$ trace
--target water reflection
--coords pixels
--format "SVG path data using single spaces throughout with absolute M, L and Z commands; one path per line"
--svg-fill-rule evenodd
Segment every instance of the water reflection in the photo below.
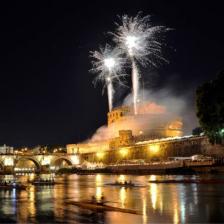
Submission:
M 142 206 L 142 216 L 143 224 L 146 224 L 147 222 L 147 217 L 148 219 L 147 214 L 147 203 L 146 198 L 143 198 L 142 201 L 143 205 Z
M 96 189 L 95 196 L 97 201 L 99 201 L 101 198 L 103 194 L 102 193 L 102 185 L 101 187 L 102 183 L 102 175 L 101 174 L 97 174 L 95 177 Z
M 125 187 L 121 187 L 120 190 L 119 194 L 121 203 L 121 207 L 124 208 L 125 208 L 126 196 L 126 188 Z
M 35 193 L 33 185 L 28 192 L 29 206 L 28 205 L 29 209 L 30 207 L 29 212 L 31 216 L 35 216 L 36 212 L 35 201 Z
M 154 183 L 151 183 L 150 186 L 150 194 L 152 207 L 155 211 L 157 208 L 157 203 L 156 205 L 158 197 L 158 193 L 157 189 L 158 185 Z
M 163 184 L 149 183 L 148 180 L 152 180 L 164 178 L 175 178 L 169 176 L 154 176 L 156 175 L 144 176 L 112 175 L 104 175 L 99 174 L 95 175 L 70 175 L 56 176 L 56 180 L 59 184 L 52 186 L 36 186 L 30 185 L 26 191 L 11 190 L 0 190 L 0 223 L 5 222 L 11 223 L 16 220 L 21 223 L 39 222 L 44 223 L 50 222 L 73 223 L 148 223 L 163 222 L 178 223 L 201 222 L 215 222 L 224 220 L 224 211 L 223 207 L 224 189 L 222 185 L 202 184 Z M 68 204 L 69 201 L 80 201 L 90 199 L 93 194 L 99 200 L 103 194 L 110 203 L 107 204 L 115 207 L 128 208 L 140 211 L 142 215 L 134 215 L 116 212 L 106 212 L 102 214 L 97 214 Z M 105 183 L 114 182 L 117 180 L 122 182 L 131 180 L 135 183 L 139 184 L 143 187 L 137 187 L 129 188 L 104 185 Z M 28 181 L 32 180 L 36 177 L 33 174 L 19 177 L 17 178 L 28 185 Z M 8 179 L 13 178 L 12 176 L 1 176 L 1 179 Z M 174 176 L 177 178 L 183 178 L 183 176 Z M 45 174 L 44 178 L 49 178 Z

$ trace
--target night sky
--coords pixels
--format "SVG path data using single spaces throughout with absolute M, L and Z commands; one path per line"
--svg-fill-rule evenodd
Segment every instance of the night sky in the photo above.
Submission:
M 138 11 L 143 11 L 143 15 L 152 14 L 155 24 L 164 25 L 175 29 L 167 34 L 167 46 L 164 53 L 170 62 L 155 70 L 151 68 L 152 75 L 149 87 L 155 91 L 164 88 L 170 88 L 175 96 L 184 96 L 189 104 L 189 108 L 194 108 L 194 94 L 196 86 L 214 77 L 218 71 L 224 68 L 224 36 L 223 25 L 224 19 L 223 6 L 212 1 L 208 4 L 203 1 L 172 1 L 151 0 L 125 1 L 119 1 L 84 1 L 78 2 L 74 1 L 70 4 L 65 1 L 52 1 L 51 3 L 35 1 L 26 2 L 22 1 L 8 1 L 0 7 L 1 34 L 0 49 L 1 58 L 0 73 L 1 80 L 0 95 L 1 108 L 0 113 L 0 145 L 5 143 L 12 146 L 29 146 L 73 143 L 84 140 L 92 135 L 97 128 L 106 123 L 107 103 L 107 97 L 101 94 L 102 86 L 95 88 L 92 84 L 94 75 L 88 72 L 91 67 L 89 51 L 98 49 L 99 44 L 103 45 L 110 39 L 106 32 L 114 29 L 114 21 L 117 20 L 117 15 L 127 14 L 134 17 Z M 126 89 L 117 94 L 116 105 L 130 90 Z M 149 71 L 143 73 L 143 78 L 148 79 L 145 75 Z

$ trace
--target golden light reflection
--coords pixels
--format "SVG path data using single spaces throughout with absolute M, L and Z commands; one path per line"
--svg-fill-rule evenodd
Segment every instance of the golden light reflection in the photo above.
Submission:
M 27 192 L 25 191 L 20 191 L 19 196 L 22 198 L 26 198 L 27 196 Z
M 33 181 L 35 179 L 35 175 L 36 174 L 32 173 L 28 176 L 28 181 Z
M 26 221 L 29 215 L 28 212 L 29 214 L 29 202 L 30 204 L 29 200 L 27 203 L 21 203 L 19 207 L 18 205 L 17 211 L 19 215 L 20 213 L 20 220 L 25 223 L 26 223 Z M 27 198 L 27 194 L 29 194 L 25 191 L 21 191 L 20 193 L 19 191 L 19 197 L 22 198 Z M 25 210 L 26 212 L 23 211 Z
M 97 186 L 101 185 L 102 183 L 102 175 L 101 174 L 97 174 L 95 177 L 95 181 Z
M 145 196 L 142 200 L 143 204 L 142 213 L 143 217 L 142 215 L 143 220 L 143 224 L 147 224 L 148 223 L 147 220 L 147 202 Z
M 172 205 L 173 207 L 172 206 L 173 212 L 173 223 L 178 224 L 176 223 L 180 223 L 179 206 L 180 208 L 178 201 L 178 195 L 176 187 L 171 187 L 175 189 L 170 189 L 172 193 L 171 198 L 172 196 Z
M 36 212 L 35 203 L 35 193 L 34 189 L 31 189 L 29 192 L 29 214 L 30 212 L 31 216 L 35 216 Z
M 97 174 L 95 177 L 96 189 L 95 196 L 97 200 L 100 200 L 102 196 L 102 186 L 101 188 L 102 182 L 102 175 L 101 174 Z
M 126 190 L 123 186 L 120 190 L 119 195 L 121 203 L 121 207 L 124 208 L 125 208 L 126 194 Z
M 155 181 L 156 179 L 156 175 L 150 175 L 149 181 L 150 180 L 151 181 Z
M 178 224 L 180 220 L 179 219 L 178 209 L 176 208 L 174 208 L 173 221 L 174 224 Z
M 96 187 L 96 194 L 95 195 L 97 200 L 100 200 L 102 196 L 102 187 Z
M 161 214 L 163 213 L 163 200 L 161 198 L 160 203 L 159 209 Z
M 54 200 L 54 214 L 57 214 L 57 216 L 63 218 L 65 215 L 65 210 L 63 209 L 61 209 L 62 204 L 61 204 L 63 201 L 63 197 L 64 199 L 67 195 L 66 188 L 60 187 L 55 187 L 54 186 L 52 194 L 53 192 L 52 198 L 54 198 L 58 200 Z
M 157 184 L 153 183 L 151 184 L 150 185 L 150 192 L 152 207 L 155 211 L 157 207 L 156 203 L 157 203 L 158 192 L 157 188 Z

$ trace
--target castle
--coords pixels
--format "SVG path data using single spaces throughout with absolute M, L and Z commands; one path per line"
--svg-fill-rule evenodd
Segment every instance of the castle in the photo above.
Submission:
M 123 157 L 126 153 L 125 148 L 130 148 L 132 149 L 141 147 L 141 143 L 146 142 L 155 142 L 156 140 L 161 141 L 161 139 L 173 138 L 177 138 L 182 136 L 183 132 L 182 133 L 183 124 L 180 118 L 173 115 L 166 111 L 165 107 L 158 105 L 154 103 L 145 103 L 138 106 L 138 113 L 134 114 L 132 107 L 128 106 L 124 106 L 115 108 L 107 114 L 108 119 L 108 123 L 107 128 L 102 131 L 108 132 L 103 139 L 91 140 L 83 143 L 73 144 L 69 144 L 66 146 L 67 150 L 67 153 L 77 153 L 81 154 L 83 158 L 89 161 L 101 161 L 105 160 L 106 155 L 110 156 L 114 158 L 110 162 L 115 162 L 123 153 Z M 154 150 L 159 147 L 151 146 Z M 134 155 L 133 159 L 136 157 Z

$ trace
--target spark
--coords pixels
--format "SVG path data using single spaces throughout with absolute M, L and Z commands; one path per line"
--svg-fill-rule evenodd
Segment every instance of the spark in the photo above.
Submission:
M 107 67 L 110 72 L 116 64 L 114 58 L 106 58 L 105 60 L 104 58 L 104 63 L 106 67 Z
M 116 30 L 112 35 L 114 40 L 123 51 L 127 54 L 131 61 L 132 65 L 132 74 L 133 96 L 133 101 L 135 114 L 137 114 L 137 103 L 139 87 L 139 79 L 140 77 L 138 69 L 137 64 L 138 63 L 143 66 L 150 65 L 157 66 L 158 61 L 162 61 L 169 62 L 162 56 L 161 49 L 162 51 L 161 34 L 171 29 L 161 26 L 154 26 L 151 21 L 151 17 L 149 15 L 142 17 L 140 12 L 134 17 L 129 17 L 128 15 L 124 15 L 120 17 L 121 23 L 116 23 Z
M 134 57 L 141 65 L 145 66 L 149 64 L 156 66 L 157 62 L 155 60 L 159 59 L 167 62 L 167 60 L 163 57 L 161 52 L 162 48 L 162 38 L 161 34 L 172 29 L 162 26 L 154 26 L 151 21 L 151 17 L 149 15 L 142 17 L 140 12 L 134 17 L 129 17 L 128 15 L 124 15 L 120 17 L 121 23 L 115 23 L 117 28 L 115 32 L 111 33 L 115 42 L 117 43 L 120 48 L 127 52 L 130 57 Z
M 133 56 L 133 48 L 136 48 L 137 46 L 137 40 L 138 40 L 136 36 L 127 36 L 125 42 L 126 46 L 128 50 L 129 55 L 132 56 Z
M 99 51 L 91 51 L 89 55 L 93 58 L 92 63 L 93 67 L 90 71 L 97 74 L 96 79 L 95 77 L 94 84 L 95 84 L 100 81 L 100 82 L 104 83 L 104 87 L 106 87 L 108 96 L 109 111 L 111 111 L 113 107 L 113 96 L 114 92 L 113 83 L 117 81 L 120 85 L 124 85 L 123 78 L 126 75 L 122 72 L 124 71 L 124 66 L 126 62 L 125 58 L 123 56 L 123 52 L 118 48 L 113 48 L 108 44 L 107 43 L 103 49 L 101 46 Z

